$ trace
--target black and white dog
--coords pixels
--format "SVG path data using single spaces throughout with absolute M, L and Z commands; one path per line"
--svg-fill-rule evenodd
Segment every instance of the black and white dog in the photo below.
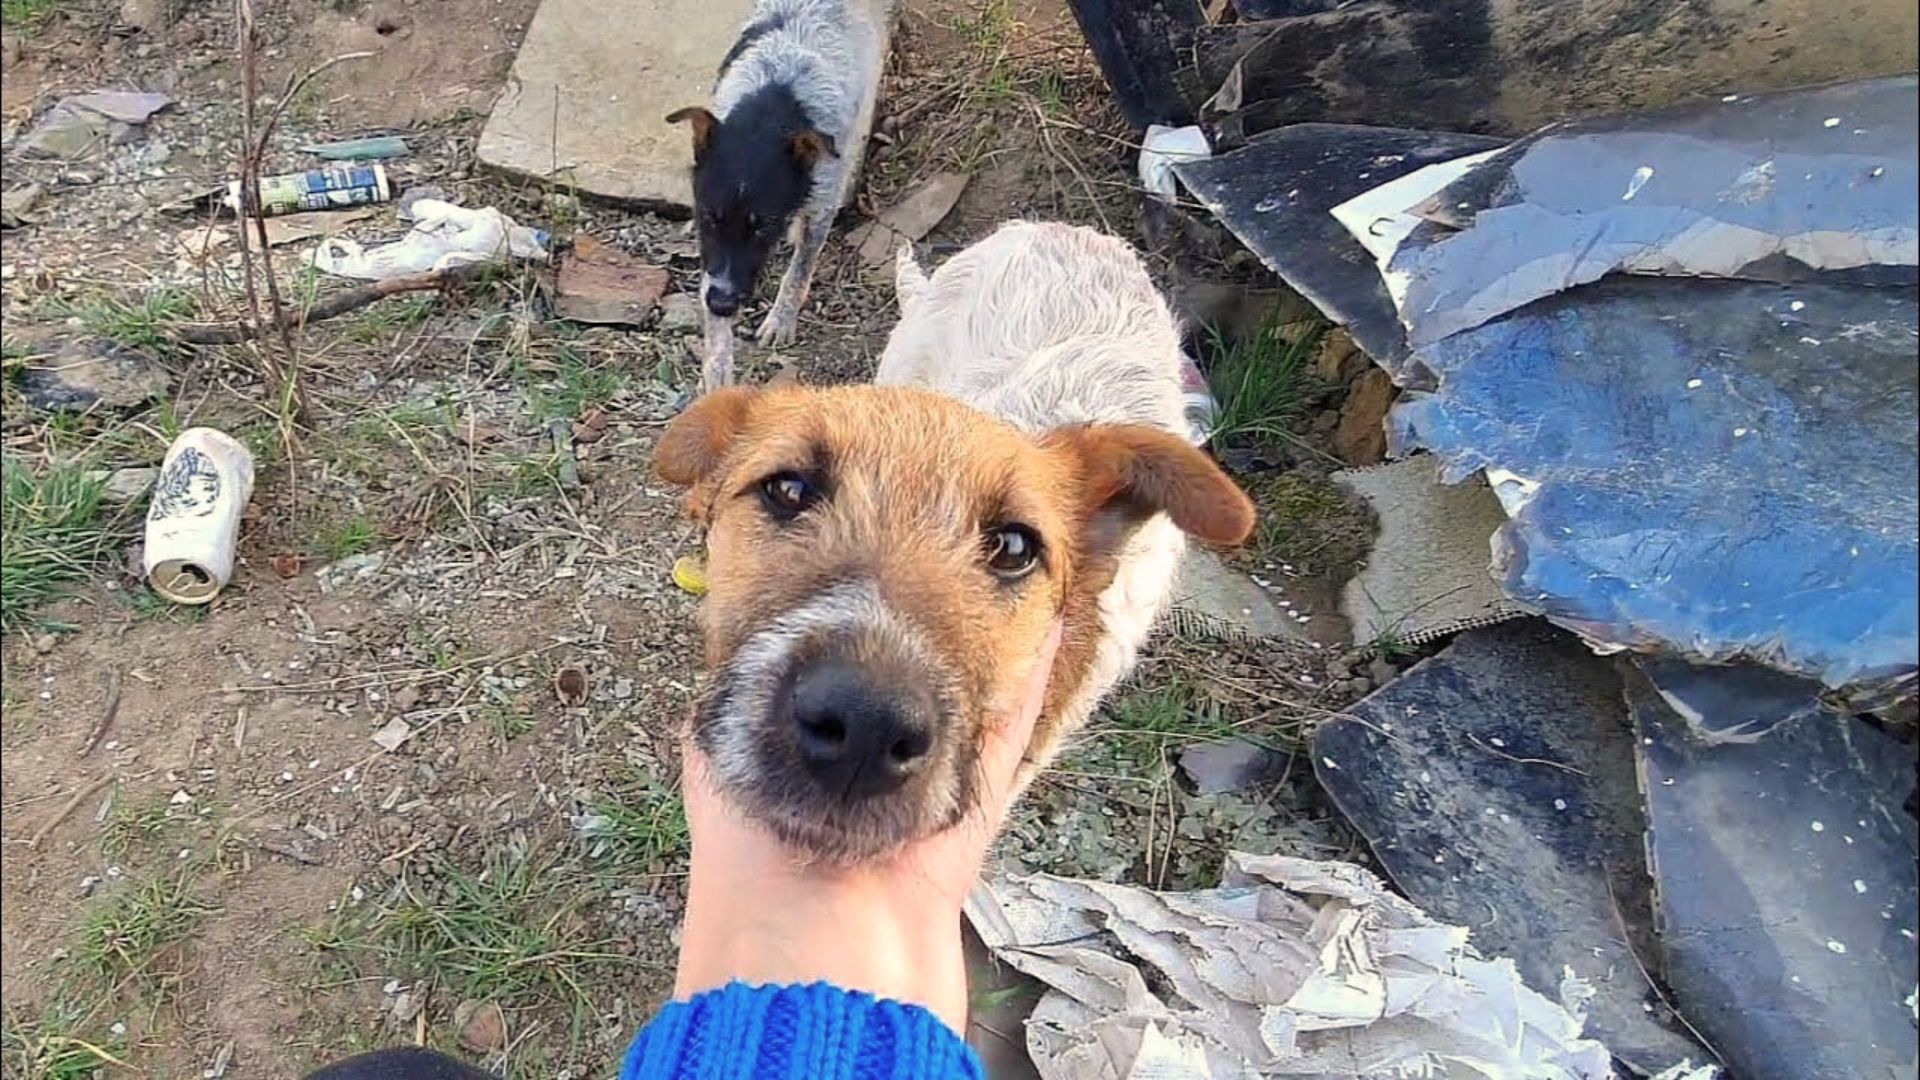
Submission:
M 755 10 L 721 64 L 711 109 L 691 106 L 670 114 L 668 122 L 690 124 L 694 151 L 693 189 L 702 262 L 707 348 L 702 390 L 732 383 L 733 318 L 749 295 L 782 232 L 790 233 L 793 254 L 772 307 L 757 333 L 760 343 L 777 346 L 792 342 L 814 270 L 836 215 L 851 197 L 872 123 L 890 36 L 892 0 L 758 0 Z

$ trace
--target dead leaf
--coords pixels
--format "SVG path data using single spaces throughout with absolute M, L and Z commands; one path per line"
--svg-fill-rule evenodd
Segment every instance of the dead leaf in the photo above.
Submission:
M 298 576 L 302 569 L 302 558 L 297 554 L 280 554 L 272 557 L 270 561 L 272 568 L 277 575 L 283 579 L 292 578 Z
M 599 441 L 605 435 L 608 423 L 608 419 L 603 409 L 597 407 L 592 409 L 571 427 L 572 440 L 578 444 L 591 444 Z
M 868 270 L 877 270 L 891 264 L 900 243 L 921 240 L 951 212 L 967 186 L 969 176 L 956 172 L 942 172 L 928 179 L 891 207 L 881 212 L 875 220 L 857 228 L 849 238 Z
M 573 665 L 568 665 L 557 670 L 553 677 L 553 686 L 557 697 L 563 706 L 574 707 L 584 704 L 587 699 L 589 684 L 588 674 L 581 668 Z
M 576 237 L 572 250 L 562 262 L 557 277 L 555 311 L 560 317 L 578 322 L 605 325 L 637 325 L 656 306 L 668 287 L 669 277 L 665 268 L 644 264 L 624 252 L 584 235 Z

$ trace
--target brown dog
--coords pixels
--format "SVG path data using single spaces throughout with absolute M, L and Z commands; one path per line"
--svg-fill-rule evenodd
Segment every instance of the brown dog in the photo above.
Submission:
M 717 781 L 745 810 L 799 849 L 824 858 L 858 861 L 949 826 L 973 806 L 980 735 L 1012 693 L 1058 615 L 1065 625 L 1047 700 L 1028 755 L 1028 774 L 1049 758 L 1068 724 L 1080 723 L 1105 686 L 1088 686 L 1104 633 L 1100 605 L 1132 534 L 1160 514 L 1205 543 L 1238 544 L 1254 525 L 1251 503 L 1207 456 L 1163 429 L 1130 424 L 1070 426 L 1031 436 L 950 396 L 900 387 L 854 386 L 837 388 L 725 389 L 703 398 L 671 424 L 655 451 L 656 468 L 665 480 L 689 487 L 688 512 L 707 528 L 709 590 L 703 614 L 707 659 L 715 674 L 692 724 Z

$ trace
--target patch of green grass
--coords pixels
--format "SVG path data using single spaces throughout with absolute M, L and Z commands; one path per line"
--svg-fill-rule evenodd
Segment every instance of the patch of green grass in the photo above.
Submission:
M 177 344 L 170 331 L 173 325 L 190 320 L 198 309 L 192 294 L 180 289 L 162 286 L 148 291 L 137 299 L 128 301 L 104 294 L 90 296 L 68 305 L 68 314 L 77 318 L 89 332 L 127 346 L 165 353 L 174 349 Z
M 379 528 L 373 520 L 364 514 L 357 514 L 331 523 L 315 537 L 314 552 L 325 560 L 332 561 L 364 553 L 376 545 L 380 538 Z
M 438 298 L 432 294 L 414 294 L 404 297 L 392 298 L 378 302 L 365 309 L 353 320 L 347 324 L 345 336 L 350 340 L 363 344 L 376 344 L 390 341 L 402 331 L 420 325 L 431 315 Z
M 952 22 L 952 28 L 966 43 L 979 52 L 994 53 L 1004 50 L 1018 26 L 1010 0 L 985 0 L 974 15 L 957 19 Z
M 502 743 L 512 741 L 529 733 L 535 728 L 535 722 L 530 712 L 516 704 L 485 703 L 475 708 L 475 713 Z
M 10 32 L 34 31 L 59 5 L 62 0 L 0 0 L 0 20 Z
M 603 1001 L 604 987 L 635 961 L 600 941 L 586 940 L 581 910 L 597 897 L 596 891 L 579 889 L 579 869 L 553 860 L 498 852 L 477 872 L 447 860 L 435 864 L 432 890 L 411 876 L 403 880 L 393 901 L 365 914 L 363 924 L 341 942 L 368 949 L 381 959 L 383 970 L 447 987 L 455 996 L 493 1000 L 508 1008 L 547 1001 L 578 1009 L 593 1008 Z
M 1237 730 L 1223 707 L 1183 678 L 1177 677 L 1158 685 L 1137 688 L 1120 696 L 1106 707 L 1109 723 L 1103 732 L 1116 746 L 1137 756 L 1153 756 L 1169 742 L 1218 739 L 1233 736 Z
M 557 453 L 535 454 L 506 453 L 493 456 L 489 463 L 490 476 L 480 485 L 482 495 L 491 494 L 510 499 L 519 499 L 550 493 L 556 490 L 560 482 L 559 461 Z
M 1409 659 L 1416 654 L 1418 647 L 1406 641 L 1397 626 L 1390 626 L 1378 633 L 1365 647 L 1370 654 L 1391 661 Z
M 590 855 L 604 867 L 620 871 L 623 875 L 657 873 L 680 866 L 690 846 L 690 835 L 683 802 L 678 791 L 649 776 L 635 775 L 609 797 L 595 801 L 589 808 L 590 828 L 586 829 Z
M 1048 70 L 1041 73 L 1034 91 L 1046 116 L 1057 119 L 1066 117 L 1068 113 L 1068 90 L 1064 78 L 1056 71 Z
M 0 1027 L 0 1074 L 21 1080 L 90 1080 L 107 1074 L 108 1065 L 133 1072 L 124 1059 L 123 1039 L 106 1030 L 97 1030 L 88 1008 L 76 1002 L 70 994 L 58 993 L 34 1014 L 9 1006 Z
M 100 562 L 110 543 L 110 529 L 103 506 L 104 484 L 69 465 L 37 472 L 15 458 L 0 459 L 0 630 L 10 631 L 25 624 L 32 613 L 63 594 L 69 586 L 86 578 Z
M 592 407 L 607 402 L 626 385 L 626 375 L 610 363 L 596 367 L 588 364 L 570 349 L 562 349 L 555 375 L 528 388 L 529 405 L 534 416 L 541 421 L 556 419 L 576 420 Z
M 1272 444 L 1294 439 L 1292 427 L 1304 408 L 1308 394 L 1311 363 L 1327 324 L 1316 322 L 1304 328 L 1286 326 L 1276 316 L 1251 337 L 1230 339 L 1216 330 L 1210 332 L 1212 348 L 1207 374 L 1216 409 L 1211 438 L 1219 445 Z
M 409 643 L 424 656 L 430 665 L 441 671 L 450 671 L 462 662 L 461 650 L 458 644 L 449 637 L 446 627 L 430 628 L 415 623 L 408 631 Z
M 104 986 L 129 986 L 148 991 L 165 989 L 167 973 L 159 971 L 157 966 L 168 948 L 188 938 L 202 917 L 216 910 L 195 897 L 191 872 L 184 870 L 127 886 L 95 904 L 83 918 L 70 958 L 78 973 Z
M 118 859 L 138 845 L 150 843 L 164 831 L 170 820 L 169 803 L 158 799 L 136 802 L 119 797 L 103 827 L 100 843 L 102 853 L 109 858 Z

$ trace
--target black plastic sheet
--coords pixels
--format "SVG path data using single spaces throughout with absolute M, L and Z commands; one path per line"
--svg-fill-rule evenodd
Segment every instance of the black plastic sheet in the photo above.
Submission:
M 1432 165 L 1502 146 L 1501 140 L 1471 135 L 1335 124 L 1301 124 L 1264 133 L 1242 148 L 1216 158 L 1177 162 L 1174 171 L 1190 192 L 1272 270 L 1331 319 L 1347 328 L 1356 343 L 1403 385 L 1421 385 L 1419 374 L 1404 370 L 1407 337 L 1371 255 L 1328 213 L 1333 207 L 1372 188 Z
M 1632 733 L 1614 663 L 1594 656 L 1570 637 L 1532 620 L 1465 632 L 1443 651 L 1316 730 L 1313 752 L 1317 777 L 1368 842 L 1396 885 L 1434 917 L 1469 927 L 1478 949 L 1512 958 L 1530 987 L 1553 998 L 1569 970 L 1592 987 L 1586 1032 L 1643 1072 L 1656 1072 L 1688 1059 L 1701 1064 L 1708 1056 L 1669 1015 L 1644 971 L 1655 958 Z
M 1655 873 L 1665 976 L 1683 1016 L 1714 1045 L 1733 1074 L 1743 1080 L 1853 1080 L 1864 1077 L 1913 1077 L 1920 1068 L 1914 1014 L 1920 955 L 1915 820 L 1908 808 L 1915 784 L 1913 750 L 1859 720 L 1815 715 L 1788 720 L 1750 744 L 1730 744 L 1702 737 L 1702 725 L 1682 721 L 1648 686 L 1630 677 L 1627 683 L 1647 797 L 1648 847 Z M 1725 730 L 1728 718 L 1709 716 L 1706 728 Z

